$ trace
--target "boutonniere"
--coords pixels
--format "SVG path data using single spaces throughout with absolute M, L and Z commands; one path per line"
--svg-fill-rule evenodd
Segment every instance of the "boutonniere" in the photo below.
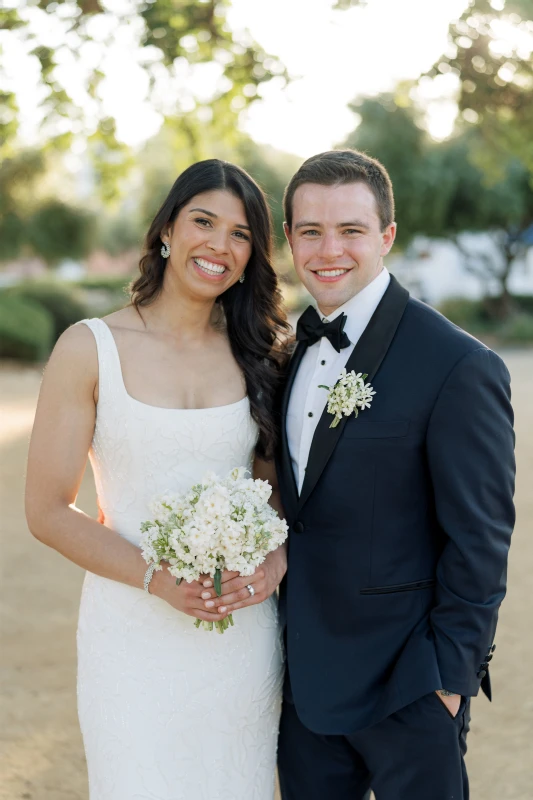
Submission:
M 359 411 L 370 407 L 373 397 L 376 393 L 371 385 L 364 383 L 369 374 L 357 373 L 352 370 L 349 374 L 344 367 L 338 379 L 333 387 L 321 385 L 317 388 L 328 389 L 327 408 L 328 413 L 333 414 L 334 418 L 330 425 L 330 429 L 336 427 L 343 416 L 349 416 L 354 413 L 357 418 Z

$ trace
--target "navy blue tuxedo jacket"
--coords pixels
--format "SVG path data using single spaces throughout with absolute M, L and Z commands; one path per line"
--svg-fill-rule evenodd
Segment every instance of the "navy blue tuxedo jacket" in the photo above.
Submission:
M 514 441 L 509 374 L 501 358 L 432 309 L 412 298 L 394 278 L 348 361 L 346 369 L 366 373 L 376 392 L 370 407 L 330 428 L 332 416 L 324 410 L 313 439 L 301 495 L 297 491 L 286 436 L 286 414 L 291 388 L 306 346 L 299 343 L 291 361 L 282 407 L 282 436 L 277 466 L 282 499 L 289 525 L 288 570 L 280 591 L 280 612 L 286 635 L 290 692 L 300 720 L 315 733 L 346 735 L 373 724 L 420 697 L 442 687 L 466 696 L 477 695 L 481 684 L 490 699 L 488 672 L 499 606 L 505 594 L 507 557 L 514 520 Z

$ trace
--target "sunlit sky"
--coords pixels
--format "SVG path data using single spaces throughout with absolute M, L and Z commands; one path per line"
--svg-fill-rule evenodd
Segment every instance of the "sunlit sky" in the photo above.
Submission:
M 304 157 L 339 143 L 355 127 L 356 117 L 346 106 L 357 96 L 389 90 L 398 80 L 418 77 L 446 50 L 448 23 L 460 15 L 467 5 L 467 0 L 446 0 L 439 2 L 424 0 L 371 0 L 366 7 L 341 12 L 332 10 L 333 0 L 233 0 L 228 20 L 233 30 L 247 29 L 266 51 L 281 58 L 293 79 L 287 88 L 280 88 L 276 81 L 262 88 L 263 98 L 254 104 L 243 119 L 244 128 L 258 141 Z M 138 145 L 158 131 L 162 118 L 151 106 L 146 76 L 138 65 L 137 31 L 133 22 L 114 31 L 114 44 L 107 50 L 105 63 L 106 79 L 102 86 L 103 106 L 116 117 L 118 137 L 132 145 Z M 6 47 L 12 84 L 17 89 L 24 122 L 22 133 L 30 141 L 35 134 L 35 109 L 38 99 L 37 68 L 16 46 Z M 453 80 L 441 79 L 439 86 L 427 91 L 429 129 L 436 137 L 445 137 L 451 130 L 456 109 L 452 100 Z M 182 103 L 184 108 L 193 82 L 199 95 L 217 78 L 207 64 L 201 75 L 191 76 L 185 68 L 182 78 Z M 77 68 L 75 58 L 63 54 L 60 75 L 71 94 L 76 97 Z M 44 26 L 48 42 L 59 44 L 59 27 L 42 12 L 37 12 L 41 34 Z M 105 20 L 94 18 L 95 37 L 107 35 Z M 83 57 L 87 65 L 97 58 L 97 51 L 86 46 Z M 128 0 L 108 0 L 107 7 L 128 8 Z M 447 101 L 440 96 L 447 93 L 451 96 Z M 164 95 L 164 81 L 158 92 Z M 157 99 L 164 106 L 164 96 Z M 85 103 L 80 92 L 80 103 Z
M 354 127 L 354 115 L 346 106 L 358 95 L 377 93 L 392 88 L 398 80 L 417 77 L 431 66 L 446 49 L 448 25 L 453 18 L 460 16 L 468 3 L 463 0 L 446 0 L 439 2 L 424 0 L 370 0 L 368 6 L 347 11 L 332 11 L 333 3 L 322 0 L 269 0 L 265 2 L 233 0 L 232 24 L 246 26 L 266 50 L 279 56 L 296 80 L 283 92 L 265 87 L 265 100 L 251 109 L 246 127 L 255 139 L 304 156 L 326 149 L 342 140 Z M 453 104 L 444 102 L 434 107 L 431 122 L 434 134 L 444 136 L 450 132 L 455 110 Z

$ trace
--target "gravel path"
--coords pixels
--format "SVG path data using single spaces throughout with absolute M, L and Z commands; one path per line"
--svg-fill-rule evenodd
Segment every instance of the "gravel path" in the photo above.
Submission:
M 28 441 L 40 379 L 39 370 L 0 365 L 0 506 L 2 586 L 1 618 L 0 763 L 0 800 L 87 800 L 86 772 L 75 707 L 75 629 L 82 575 L 79 569 L 33 539 L 28 532 L 23 514 L 23 485 Z M 518 520 L 509 567 L 509 593 L 503 605 L 496 639 L 498 647 L 491 671 L 495 698 L 491 706 L 482 696 L 474 701 L 468 760 L 473 800 L 530 800 L 533 796 L 533 627 L 532 622 L 533 516 L 533 351 L 504 353 L 504 357 L 512 373 L 517 436 L 518 476 L 517 494 Z M 91 474 L 85 476 L 78 502 L 89 514 L 95 511 Z

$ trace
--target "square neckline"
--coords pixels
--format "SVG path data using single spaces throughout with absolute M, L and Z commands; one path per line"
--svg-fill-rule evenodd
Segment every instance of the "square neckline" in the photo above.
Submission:
M 215 411 L 219 409 L 230 409 L 238 406 L 249 400 L 248 395 L 239 400 L 229 404 L 215 406 L 196 408 L 181 408 L 158 406 L 143 402 L 134 397 L 128 392 L 124 379 L 122 369 L 122 364 L 117 344 L 111 328 L 102 318 L 97 320 L 105 327 L 106 331 L 110 338 L 118 363 L 118 372 L 122 389 L 127 399 L 133 403 L 145 408 L 159 411 L 176 412 L 198 412 Z

